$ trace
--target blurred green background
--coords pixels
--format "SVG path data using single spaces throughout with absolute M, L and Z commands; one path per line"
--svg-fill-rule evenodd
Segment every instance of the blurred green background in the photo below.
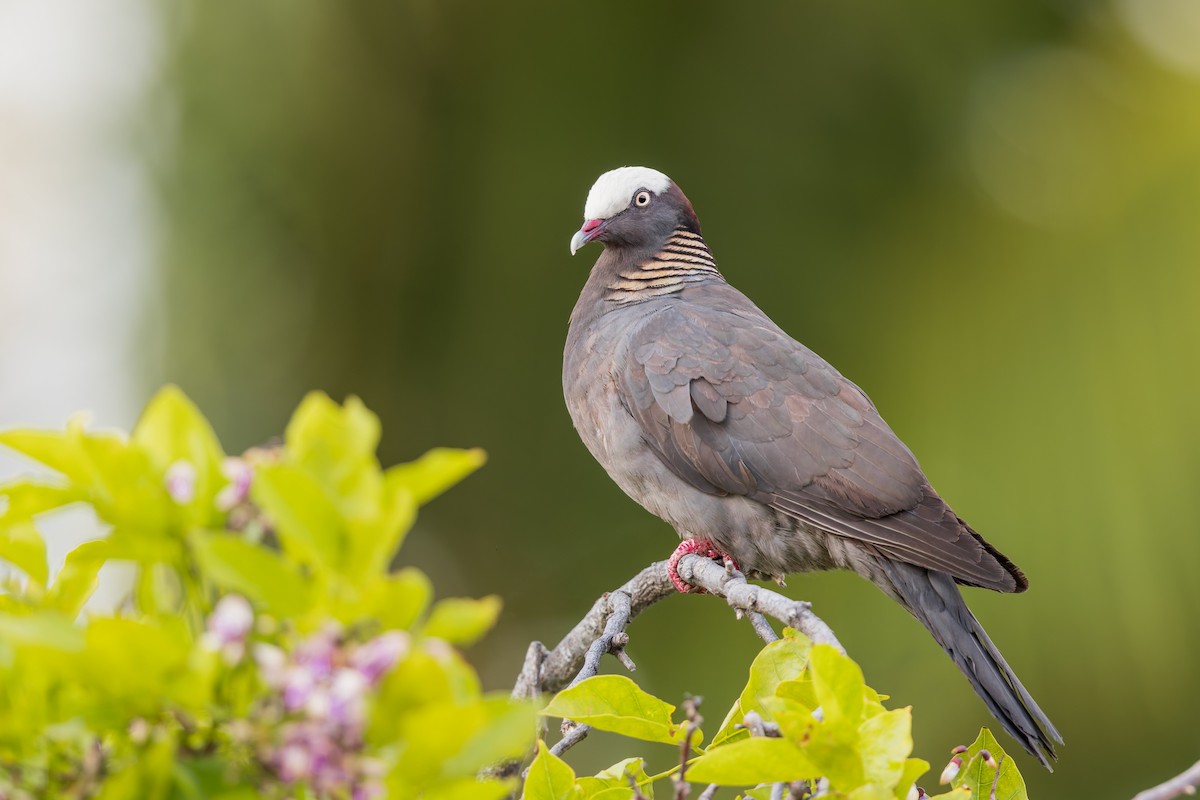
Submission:
M 591 181 L 612 166 L 642 163 L 668 172 L 692 198 L 724 274 L 783 326 L 865 388 L 956 510 L 1027 571 L 1033 588 L 1022 597 L 967 591 L 970 605 L 1068 741 L 1054 776 L 1018 755 L 1036 798 L 1124 797 L 1174 774 L 1199 757 L 1200 539 L 1195 513 L 1200 460 L 1200 16 L 1191 0 L 1029 3 L 648 3 L 263 1 L 255 3 L 178 3 L 165 10 L 160 77 L 130 136 L 152 170 L 157 207 L 153 288 L 140 311 L 139 394 L 176 380 L 214 420 L 228 451 L 274 436 L 306 389 L 359 395 L 384 419 L 383 463 L 406 460 L 437 444 L 486 447 L 490 465 L 424 514 L 403 555 L 432 574 L 441 594 L 502 594 L 507 606 L 498 631 L 472 652 L 489 688 L 510 686 L 531 638 L 553 644 L 602 594 L 675 547 L 674 533 L 623 496 L 577 441 L 561 399 L 560 364 L 567 317 L 598 248 L 567 255 Z M 928 634 L 869 585 L 851 575 L 793 576 L 786 592 L 812 601 L 879 689 L 915 709 L 916 754 L 940 766 L 991 717 Z M 713 726 L 740 689 L 757 644 L 748 627 L 712 598 L 675 598 L 649 611 L 630 629 L 638 682 L 667 699 L 698 692 Z M 600 767 L 628 753 L 626 744 L 595 736 L 571 754 L 578 765 Z

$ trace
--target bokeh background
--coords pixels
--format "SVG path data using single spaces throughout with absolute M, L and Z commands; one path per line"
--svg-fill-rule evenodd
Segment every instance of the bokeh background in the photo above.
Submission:
M 404 461 L 437 444 L 486 447 L 490 465 L 425 512 L 403 555 L 432 574 L 441 594 L 502 594 L 507 606 L 498 630 L 471 654 L 491 689 L 511 684 L 529 639 L 555 642 L 596 598 L 675 546 L 672 531 L 625 499 L 578 443 L 561 400 L 559 369 L 567 316 L 598 249 L 567 256 L 590 182 L 611 166 L 646 163 L 672 175 L 690 195 L 724 273 L 788 330 L 865 388 L 953 506 L 1027 571 L 1033 588 L 1021 597 L 969 591 L 970 604 L 1068 740 L 1054 776 L 1021 759 L 1036 798 L 1126 797 L 1177 772 L 1200 756 L 1200 539 L 1196 511 L 1200 468 L 1200 7 L 1190 0 L 970 4 L 851 2 L 562 3 L 557 0 L 203 3 L 0 1 L 0 425 L 60 425 L 72 410 L 92 408 L 100 424 L 128 426 L 154 386 L 175 380 L 209 413 L 230 452 L 274 436 L 306 389 L 360 395 L 384 420 L 383 462 Z M 852 575 L 794 576 L 787 592 L 812 601 L 881 691 L 915 707 L 917 754 L 940 765 L 990 717 L 920 625 Z M 650 610 L 630 630 L 640 683 L 669 699 L 701 693 L 712 725 L 738 693 L 757 644 L 748 627 L 712 598 L 676 598 Z M 595 736 L 571 754 L 582 769 L 629 755 L 626 744 Z M 78 528 L 63 526 L 59 554 Z

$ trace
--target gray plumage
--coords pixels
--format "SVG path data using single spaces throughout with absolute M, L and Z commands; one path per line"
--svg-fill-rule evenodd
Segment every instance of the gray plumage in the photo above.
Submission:
M 1061 737 L 1013 673 L 959 596 L 955 582 L 1007 592 L 1023 592 L 1028 583 L 1019 569 L 961 520 L 931 487 L 909 449 L 896 437 L 865 394 L 817 355 L 788 335 L 719 274 L 688 199 L 664 175 L 641 168 L 626 168 L 601 176 L 587 204 L 610 215 L 589 221 L 572 242 L 573 250 L 594 239 L 605 244 L 573 311 L 564 355 L 563 390 L 573 422 L 589 450 L 626 493 L 686 538 L 706 539 L 735 558 L 746 571 L 773 576 L 822 569 L 850 569 L 869 579 L 918 618 L 954 660 L 1003 726 L 1047 767 Z

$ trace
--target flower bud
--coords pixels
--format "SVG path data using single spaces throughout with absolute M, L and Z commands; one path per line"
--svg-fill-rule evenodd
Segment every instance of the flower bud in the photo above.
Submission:
M 207 629 L 222 643 L 243 642 L 253 626 L 254 612 L 249 602 L 241 595 L 232 594 L 221 597 L 207 621 Z
M 222 511 L 228 511 L 245 501 L 248 497 L 253 475 L 253 469 L 247 462 L 240 458 L 230 457 L 222 461 L 221 472 L 230 482 L 219 491 L 216 497 L 216 506 Z
M 189 462 L 182 459 L 171 464 L 166 471 L 164 480 L 167 491 L 171 498 L 178 504 L 182 505 L 190 503 L 195 498 L 196 471 L 194 466 Z
M 958 774 L 962 765 L 962 758 L 956 755 L 950 761 L 941 774 L 939 781 L 942 785 L 949 784 Z

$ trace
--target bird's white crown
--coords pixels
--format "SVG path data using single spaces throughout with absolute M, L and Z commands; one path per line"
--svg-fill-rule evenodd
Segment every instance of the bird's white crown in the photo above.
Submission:
M 590 190 L 585 204 L 584 215 L 585 220 L 608 219 L 624 211 L 630 204 L 635 191 L 644 188 L 657 195 L 666 190 L 671 182 L 668 176 L 654 169 L 638 166 L 626 166 L 606 172 L 599 177 Z

